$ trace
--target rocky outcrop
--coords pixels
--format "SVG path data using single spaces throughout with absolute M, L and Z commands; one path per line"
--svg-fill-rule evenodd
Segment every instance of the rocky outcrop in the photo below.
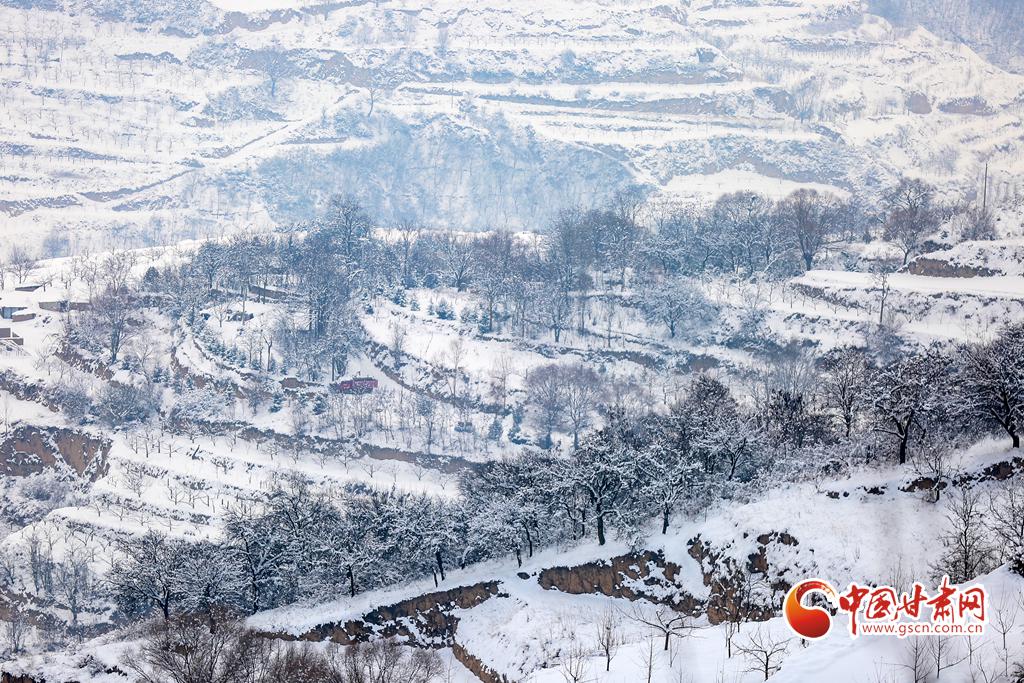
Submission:
M 797 546 L 799 541 L 786 532 L 768 532 L 755 537 L 755 551 L 748 554 L 744 563 L 738 562 L 728 547 L 717 547 L 698 536 L 690 541 L 689 555 L 700 563 L 704 582 L 710 594 L 703 608 L 710 623 L 716 624 L 728 621 L 765 621 L 776 616 L 785 593 L 791 586 L 781 575 L 782 568 L 773 566 L 770 561 L 769 550 L 774 545 Z M 755 583 L 761 585 L 761 591 L 754 590 Z M 764 588 L 769 592 L 767 596 L 763 594 Z
M 42 679 L 36 679 L 28 675 L 15 674 L 11 674 L 4 672 L 0 672 L 0 683 L 48 683 Z
M 110 441 L 87 433 L 64 428 L 25 426 L 14 429 L 0 444 L 0 474 L 12 476 L 27 476 L 51 468 L 72 470 L 77 476 L 94 481 L 107 472 L 107 459 L 111 446 Z
M 631 600 L 643 599 L 656 604 L 664 604 L 678 611 L 693 615 L 705 613 L 713 625 L 727 620 L 762 621 L 775 617 L 782 598 L 765 600 L 755 595 L 752 586 L 755 579 L 774 596 L 785 593 L 791 585 L 781 577 L 780 569 L 771 565 L 769 551 L 773 545 L 797 546 L 798 540 L 784 532 L 769 532 L 756 537 L 755 551 L 748 556 L 745 563 L 737 562 L 727 548 L 716 548 L 698 536 L 690 541 L 688 553 L 700 566 L 704 584 L 708 589 L 708 599 L 699 599 L 686 590 L 679 581 L 681 566 L 667 560 L 661 552 L 645 551 L 572 567 L 555 567 L 542 570 L 538 576 L 538 583 L 544 588 L 575 594 L 599 594 Z
M 906 266 L 906 272 L 913 274 L 934 277 L 950 277 L 963 278 L 982 277 L 996 275 L 996 272 L 986 268 L 963 265 L 940 259 L 928 257 L 919 257 Z
M 635 600 L 644 599 L 657 604 L 666 604 L 677 610 L 696 615 L 701 609 L 701 602 L 685 590 L 677 580 L 681 569 L 679 565 L 666 560 L 661 552 L 645 551 L 571 567 L 558 566 L 542 570 L 537 577 L 538 582 L 543 588 L 573 594 L 590 594 L 599 593 L 607 596 Z
M 484 683 L 514 683 L 511 679 L 487 666 L 455 639 L 459 621 L 454 611 L 475 607 L 490 599 L 501 595 L 499 581 L 488 581 L 441 591 L 436 591 L 374 609 L 360 618 L 320 625 L 296 637 L 284 634 L 263 632 L 262 636 L 287 640 L 330 641 L 344 645 L 350 645 L 378 638 L 399 638 L 409 645 L 425 648 L 451 647 L 455 657 Z
M 388 606 L 380 607 L 357 619 L 321 625 L 299 636 L 298 640 L 317 641 L 330 641 L 345 645 L 368 641 L 372 638 L 402 638 L 410 644 L 422 647 L 447 647 L 452 645 L 459 619 L 453 614 L 454 610 L 472 608 L 499 594 L 499 581 L 489 581 L 421 595 Z
M 489 667 L 478 658 L 466 650 L 463 646 L 456 642 L 454 642 L 451 647 L 455 658 L 472 673 L 483 683 L 514 683 L 511 679 Z

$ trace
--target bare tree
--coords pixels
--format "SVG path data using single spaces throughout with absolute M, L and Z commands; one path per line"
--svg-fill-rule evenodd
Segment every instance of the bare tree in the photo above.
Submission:
M 574 448 L 579 446 L 579 436 L 581 431 L 590 425 L 590 421 L 597 404 L 597 400 L 600 394 L 601 381 L 596 372 L 583 364 L 574 364 L 561 369 L 565 414 L 572 428 Z
M 924 638 L 912 637 L 906 640 L 904 661 L 898 663 L 895 665 L 905 669 L 910 673 L 910 683 L 925 683 L 929 676 L 929 655 L 928 646 Z
M 841 425 L 846 437 L 850 437 L 867 380 L 867 366 L 864 354 L 852 348 L 842 348 L 836 350 L 823 360 L 824 371 L 820 379 L 820 386 L 826 407 L 831 411 L 835 418 Z
M 759 626 L 754 633 L 750 634 L 743 643 L 737 645 L 737 650 L 746 657 L 750 664 L 748 671 L 762 674 L 766 680 L 781 668 L 781 661 L 788 648 L 788 639 L 780 640 L 775 637 L 766 629 Z
M 71 627 L 77 627 L 79 614 L 81 613 L 83 602 L 87 597 L 90 585 L 90 576 L 88 564 L 78 551 L 70 551 L 64 559 L 56 565 L 55 586 L 60 597 L 70 613 L 72 618 Z
M 606 662 L 606 672 L 610 670 L 610 664 L 615 654 L 622 643 L 622 638 L 619 632 L 619 622 L 617 614 L 611 610 L 606 610 L 601 616 L 597 624 L 597 640 L 600 652 L 603 654 Z
M 958 656 L 958 648 L 956 648 L 956 639 L 950 636 L 935 635 L 928 638 L 928 649 L 935 667 L 936 675 L 936 679 L 941 678 L 941 672 L 957 665 L 966 659 L 968 655 Z
M 448 369 L 447 372 L 450 392 L 453 400 L 458 400 L 458 395 L 459 379 L 462 372 L 462 367 L 465 351 L 464 339 L 460 336 L 453 340 L 449 346 L 447 354 Z
M 108 353 L 108 363 L 116 363 L 121 348 L 139 331 L 132 319 L 134 303 L 131 293 L 127 288 L 117 289 L 109 287 L 94 299 L 88 318 L 91 327 Z
M 936 229 L 938 222 L 938 213 L 933 205 L 935 188 L 921 180 L 904 178 L 886 197 L 888 213 L 884 229 L 884 237 L 895 244 L 902 252 L 904 265 L 908 262 L 910 255 L 917 251 L 927 235 Z
M 1024 419 L 1024 325 L 1014 324 L 1003 328 L 991 342 L 968 344 L 962 347 L 957 357 L 957 385 L 964 403 L 964 412 L 984 423 L 999 426 L 1007 433 L 1014 448 L 1019 448 L 1021 423 Z
M 645 638 L 644 648 L 640 652 L 640 663 L 645 676 L 645 683 L 652 683 L 654 679 L 653 675 L 657 665 L 657 655 L 655 647 L 655 638 Z
M 391 346 L 391 353 L 393 362 L 396 368 L 400 366 L 404 357 L 406 348 L 407 330 L 404 325 L 394 323 L 390 326 Z
M 1001 600 L 993 606 L 991 623 L 1001 638 L 1000 645 L 1004 667 L 1004 675 L 1009 676 L 1009 664 L 1010 654 L 1008 640 L 1008 635 L 1013 632 L 1020 614 L 1020 606 L 1017 601 L 1004 594 Z
M 544 430 L 546 443 L 550 444 L 552 432 L 562 425 L 565 405 L 565 388 L 562 380 L 560 367 L 556 365 L 548 365 L 537 369 L 530 373 L 527 383 L 530 402 L 538 409 L 540 426 Z
M 140 498 L 142 493 L 147 488 L 147 476 L 143 467 L 130 463 L 125 463 L 121 478 L 122 483 L 136 498 Z
M 872 276 L 873 288 L 877 294 L 878 308 L 878 325 L 885 325 L 887 322 L 886 314 L 888 301 L 891 293 L 890 273 L 887 268 L 883 267 L 875 271 Z
M 16 244 L 11 250 L 8 259 L 8 268 L 14 275 L 18 284 L 22 284 L 37 267 L 37 262 L 35 258 L 31 256 L 26 249 Z
M 811 269 L 817 256 L 824 248 L 835 240 L 838 219 L 841 213 L 839 202 L 834 196 L 807 189 L 800 189 L 785 199 L 780 206 L 780 211 L 793 236 L 793 240 L 803 260 L 806 270 Z
M 586 679 L 589 668 L 588 656 L 586 651 L 580 643 L 573 641 L 569 645 L 561 654 L 559 664 L 559 671 L 567 683 L 583 683 Z
M 474 259 L 472 239 L 449 230 L 435 234 L 435 238 L 450 285 L 461 291 L 467 287 L 473 273 Z
M 4 635 L 9 651 L 13 654 L 18 654 L 23 650 L 30 631 L 30 625 L 27 616 L 24 611 L 17 607 L 10 611 L 8 620 L 5 623 Z
M 502 352 L 493 363 L 490 371 L 491 385 L 491 393 L 495 400 L 500 402 L 502 408 L 505 408 L 507 400 L 509 379 L 514 373 L 514 368 L 510 357 L 506 354 Z
M 652 608 L 646 610 L 639 606 L 635 607 L 628 617 L 634 621 L 648 627 L 663 638 L 663 650 L 667 652 L 670 648 L 671 638 L 686 638 L 699 628 L 693 623 L 693 619 L 688 615 L 674 610 L 664 605 L 657 605 Z
M 962 488 L 948 498 L 945 529 L 940 538 L 944 549 L 943 553 L 934 567 L 936 574 L 949 576 L 951 582 L 958 583 L 969 581 L 992 568 L 995 555 L 995 549 L 988 535 L 985 523 L 985 513 L 980 494 L 970 489 Z

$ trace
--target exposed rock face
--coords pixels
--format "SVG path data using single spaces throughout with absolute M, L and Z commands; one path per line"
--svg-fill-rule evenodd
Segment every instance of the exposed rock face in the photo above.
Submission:
M 0 674 L 0 683 L 48 683 L 43 680 L 38 680 L 27 675 L 14 675 L 4 672 Z
M 689 555 L 701 564 L 705 584 L 709 589 L 709 598 L 704 606 L 709 623 L 716 624 L 731 620 L 754 621 L 764 621 L 776 616 L 782 602 L 782 597 L 792 586 L 780 576 L 779 569 L 770 564 L 768 550 L 774 544 L 789 546 L 798 546 L 798 540 L 786 532 L 770 532 L 757 536 L 755 552 L 748 555 L 745 566 L 739 565 L 723 548 L 719 549 L 706 542 L 698 536 L 690 541 Z M 769 592 L 769 596 L 756 596 L 752 584 L 756 575 Z
M 480 680 L 484 683 L 514 683 L 513 680 L 502 674 L 495 671 L 482 662 L 479 658 L 468 652 L 463 646 L 458 643 L 453 643 L 451 648 L 456 659 Z
M 459 619 L 452 613 L 458 609 L 469 609 L 499 595 L 499 581 L 490 581 L 426 594 L 376 609 L 358 619 L 321 625 L 299 636 L 297 640 L 314 641 L 328 640 L 344 645 L 350 645 L 378 638 L 402 638 L 410 645 L 428 648 L 451 647 L 456 658 L 484 683 L 515 683 L 510 679 L 489 667 L 455 640 Z M 297 638 L 277 633 L 263 633 L 264 636 L 291 640 Z
M 680 570 L 679 565 L 665 560 L 661 552 L 644 551 L 640 553 L 633 553 L 601 561 L 570 567 L 554 567 L 542 570 L 538 577 L 538 582 L 544 589 L 553 589 L 572 594 L 587 594 L 600 593 L 608 596 L 634 600 L 645 599 L 658 604 L 666 604 L 679 611 L 694 614 L 700 612 L 701 602 L 688 593 L 677 581 Z
M 722 548 L 715 548 L 698 536 L 690 541 L 688 554 L 700 565 L 704 584 L 709 590 L 709 598 L 704 600 L 693 597 L 679 582 L 681 566 L 666 560 L 661 552 L 646 551 L 572 567 L 555 567 L 542 570 L 537 580 L 542 587 L 573 594 L 599 594 L 632 600 L 644 599 L 653 603 L 667 605 L 678 611 L 693 614 L 706 613 L 712 625 L 731 619 L 762 621 L 775 616 L 781 601 L 773 598 L 766 601 L 753 594 L 751 577 L 757 575 L 773 596 L 785 593 L 790 587 L 769 560 L 769 548 L 774 544 L 797 546 L 798 540 L 784 532 L 769 532 L 756 537 L 756 551 L 749 555 L 745 564 L 738 563 Z
M 0 474 L 12 476 L 26 476 L 40 472 L 48 468 L 69 469 L 80 477 L 94 481 L 107 472 L 107 458 L 111 445 L 110 441 L 87 433 L 63 428 L 25 426 L 15 429 L 0 445 Z
M 996 272 L 986 268 L 956 264 L 945 260 L 927 257 L 919 257 L 906 266 L 906 272 L 913 274 L 934 277 L 948 277 L 967 278 L 996 275 Z
M 358 619 L 321 625 L 301 635 L 300 640 L 320 641 L 327 640 L 346 645 L 367 641 L 375 637 L 402 637 L 411 644 L 423 647 L 451 647 L 459 619 L 451 613 L 457 609 L 467 609 L 478 605 L 491 598 L 499 595 L 499 581 L 489 581 L 476 584 L 425 594 L 388 606 L 378 608 Z

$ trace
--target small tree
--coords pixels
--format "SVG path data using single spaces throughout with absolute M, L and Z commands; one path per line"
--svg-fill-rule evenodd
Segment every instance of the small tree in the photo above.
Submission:
M 77 553 L 72 551 L 56 566 L 55 579 L 55 586 L 60 597 L 72 616 L 71 628 L 77 627 L 84 600 L 88 597 L 90 589 L 90 574 L 88 566 L 84 558 Z
M 126 287 L 117 289 L 109 287 L 93 300 L 88 319 L 90 326 L 100 342 L 108 352 L 108 363 L 116 363 L 121 348 L 139 331 L 131 318 L 134 307 L 134 302 L 131 293 Z
M 905 178 L 886 196 L 887 216 L 884 228 L 884 237 L 896 245 L 902 252 L 904 265 L 908 262 L 910 255 L 916 252 L 923 242 L 925 237 L 937 228 L 939 220 L 938 212 L 933 205 L 935 188 L 921 180 Z
M 640 607 L 635 607 L 630 615 L 632 620 L 649 628 L 663 638 L 663 651 L 669 651 L 672 637 L 683 638 L 690 636 L 698 627 L 693 623 L 693 619 L 688 615 L 662 605 L 658 605 L 651 609 L 644 609 Z
M 30 625 L 27 617 L 25 613 L 22 609 L 16 607 L 11 612 L 5 623 L 4 634 L 8 649 L 11 653 L 16 655 L 20 653 L 24 647 L 30 631 Z
M 527 379 L 527 386 L 529 401 L 537 408 L 539 426 L 543 429 L 545 436 L 545 444 L 550 445 L 552 432 L 563 424 L 566 400 L 561 368 L 556 365 L 548 365 L 537 369 L 530 373 Z
M 8 268 L 14 275 L 19 285 L 23 283 L 28 277 L 37 267 L 37 262 L 35 258 L 31 256 L 27 250 L 20 246 L 14 246 L 10 252 L 8 260 Z
M 561 654 L 559 665 L 559 671 L 567 683 L 582 683 L 587 679 L 587 675 L 589 668 L 588 656 L 586 651 L 582 645 L 574 640 L 569 645 Z
M 597 624 L 597 640 L 600 651 L 604 657 L 606 662 L 606 672 L 610 671 L 610 664 L 615 654 L 622 643 L 622 638 L 619 632 L 619 624 L 616 613 L 610 610 L 606 610 L 601 616 Z
M 999 562 L 1010 562 L 1011 568 L 1019 574 L 1024 575 L 1024 484 L 1018 481 L 1006 482 L 1002 490 L 990 495 L 986 519 L 988 528 L 992 535 L 999 555 Z
M 979 493 L 969 489 L 963 488 L 947 498 L 946 526 L 941 538 L 943 553 L 934 567 L 936 575 L 948 575 L 952 583 L 961 583 L 969 581 L 992 568 L 995 555 L 995 550 L 985 525 L 986 513 Z
M 748 671 L 762 674 L 766 680 L 781 669 L 781 661 L 788 648 L 788 639 L 780 640 L 775 637 L 766 629 L 758 627 L 755 632 L 747 636 L 744 642 L 737 645 L 737 650 L 746 657 L 750 665 Z
M 928 646 L 924 638 L 912 637 L 906 640 L 904 660 L 896 665 L 907 670 L 910 676 L 910 683 L 925 683 L 929 677 L 929 657 Z
M 841 214 L 839 202 L 833 195 L 801 188 L 785 199 L 779 207 L 784 221 L 788 226 L 795 246 L 800 254 L 806 269 L 811 269 L 818 254 L 836 238 L 838 220 Z
M 1006 432 L 1014 448 L 1019 448 L 1021 425 L 1024 420 L 1024 325 L 1018 324 L 1003 328 L 992 342 L 979 344 L 968 344 L 961 348 L 957 358 L 956 382 L 962 401 L 962 410 L 970 416 L 990 425 L 999 427 Z
M 930 417 L 943 404 L 940 386 L 944 364 L 938 354 L 930 353 L 904 358 L 873 371 L 864 395 L 864 403 L 870 414 L 875 431 L 889 435 L 895 439 L 899 464 L 907 463 L 910 443 L 915 434 L 921 434 Z
M 596 372 L 583 364 L 574 364 L 561 370 L 565 414 L 572 428 L 574 448 L 579 446 L 579 436 L 582 430 L 589 426 L 591 418 L 597 406 L 597 401 L 600 395 L 601 382 Z
M 663 324 L 668 330 L 670 337 L 675 337 L 680 324 L 684 323 L 692 330 L 700 330 L 712 322 L 718 312 L 693 282 L 684 277 L 676 276 L 645 290 L 642 301 L 643 310 L 648 321 L 654 323 Z

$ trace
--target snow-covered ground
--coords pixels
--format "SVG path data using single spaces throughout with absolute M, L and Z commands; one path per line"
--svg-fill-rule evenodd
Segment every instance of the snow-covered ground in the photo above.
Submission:
M 538 406 L 529 401 L 530 376 L 546 365 L 584 365 L 625 410 L 663 412 L 683 395 L 698 372 L 724 381 L 741 402 L 750 400 L 761 372 L 785 360 L 815 361 L 834 348 L 897 342 L 906 348 L 988 341 L 1005 323 L 1024 321 L 1024 77 L 923 29 L 896 28 L 852 0 L 727 0 L 666 3 L 644 0 L 357 1 L 231 0 L 42 3 L 0 0 L 0 354 L 3 467 L 0 482 L 0 622 L 13 605 L 66 625 L 72 612 L 29 574 L 29 549 L 45 546 L 54 562 L 84 556 L 94 578 L 110 569 L 119 540 L 155 530 L 174 538 L 218 540 L 226 512 L 255 506 L 286 478 L 300 477 L 328 497 L 356 484 L 453 501 L 460 495 L 458 474 L 545 444 Z M 189 324 L 154 305 L 144 310 L 147 334 L 130 340 L 117 363 L 107 363 L 95 341 L 63 344 L 69 324 L 87 313 L 56 310 L 64 300 L 85 306 L 114 257 L 128 259 L 132 278 L 185 262 L 193 248 L 241 232 L 280 229 L 319 216 L 331 194 L 356 194 L 376 224 L 375 238 L 399 239 L 395 225 L 457 226 L 459 240 L 489 229 L 513 229 L 516 242 L 543 252 L 546 226 L 561 208 L 598 206 L 620 188 L 640 186 L 646 210 L 710 203 L 724 193 L 748 189 L 778 200 L 803 187 L 854 199 L 869 213 L 883 189 L 904 174 L 934 183 L 941 203 L 983 201 L 993 209 L 996 240 L 955 242 L 946 226 L 901 270 L 899 250 L 882 240 L 826 245 L 812 270 L 786 281 L 706 273 L 692 285 L 720 310 L 711 326 L 684 320 L 678 335 L 646 317 L 640 305 L 647 282 L 625 269 L 621 285 L 597 269 L 566 329 L 480 330 L 481 296 L 443 285 L 371 293 L 346 315 L 366 335 L 338 378 L 307 372 L 270 339 L 281 324 L 302 328 L 306 308 L 299 296 L 265 300 L 223 285 Z M 575 595 L 542 588 L 536 577 L 545 569 L 599 562 L 637 550 L 622 538 L 602 546 L 586 541 L 541 549 L 520 566 L 511 558 L 451 569 L 439 587 L 429 578 L 315 604 L 300 603 L 253 615 L 250 627 L 291 637 L 431 592 L 495 580 L 501 594 L 458 613 L 457 643 L 490 669 L 519 683 L 581 682 L 750 683 L 765 679 L 740 652 L 726 652 L 727 627 L 699 615 L 668 653 L 637 617 L 654 606 L 598 593 Z M 747 566 L 765 534 L 789 534 L 797 543 L 771 543 L 765 553 L 771 577 L 785 584 L 816 575 L 837 584 L 929 579 L 953 490 L 933 499 L 901 489 L 922 473 L 912 466 L 850 466 L 840 475 L 793 479 L 674 519 L 667 535 L 652 525 L 641 546 L 680 566 L 675 585 L 699 601 L 710 597 L 705 570 L 689 553 L 695 538 L 716 550 L 721 565 Z M 736 643 L 756 635 L 788 641 L 775 682 L 895 683 L 907 677 L 908 640 L 845 637 L 845 633 L 805 645 L 776 618 L 743 625 Z M 113 604 L 100 600 L 76 617 L 85 641 L 2 664 L 56 681 L 124 681 L 114 668 L 139 634 L 109 629 Z M 156 385 L 161 409 L 187 419 L 123 430 L 52 407 L 59 391 L 79 392 L 98 404 L 112 386 Z M 1024 616 L 1003 639 L 993 628 L 977 641 L 956 641 L 940 680 L 994 682 L 1024 658 Z M 951 455 L 956 469 L 970 474 L 1013 457 L 1002 441 L 984 439 Z M 981 577 L 996 609 L 1015 610 L 1024 582 L 1004 567 Z M 597 650 L 607 615 L 616 615 L 619 643 L 610 663 Z M 352 376 L 376 380 L 375 391 L 353 396 L 329 385 Z M 40 465 L 38 453 L 62 438 L 68 462 Z M 477 680 L 444 648 L 449 682 Z M 564 424 L 550 434 L 553 453 L 568 452 L 574 437 Z M 45 258 L 25 277 L 16 274 L 18 251 Z M 77 463 L 96 446 L 102 466 Z M 753 319 L 757 344 L 739 333 Z M 29 646 L 47 647 L 37 631 Z M 1002 484 L 982 481 L 983 495 Z
M 38 245 L 54 230 L 47 248 L 60 250 L 62 240 L 98 248 L 103 240 L 138 246 L 311 218 L 331 192 L 355 192 L 385 225 L 414 216 L 429 224 L 478 228 L 538 226 L 567 204 L 598 204 L 616 188 L 638 182 L 658 201 L 701 201 L 738 188 L 779 196 L 801 186 L 871 195 L 903 173 L 924 176 L 956 194 L 978 193 L 987 161 L 991 203 L 1021 200 L 1021 100 L 1024 78 L 993 66 L 964 46 L 940 40 L 924 30 L 896 29 L 852 0 L 734 3 L 579 2 L 560 4 L 515 0 L 487 3 L 401 1 L 341 4 L 266 2 L 196 3 L 179 12 L 138 1 L 65 12 L 0 5 L 0 107 L 0 209 L 7 231 Z

